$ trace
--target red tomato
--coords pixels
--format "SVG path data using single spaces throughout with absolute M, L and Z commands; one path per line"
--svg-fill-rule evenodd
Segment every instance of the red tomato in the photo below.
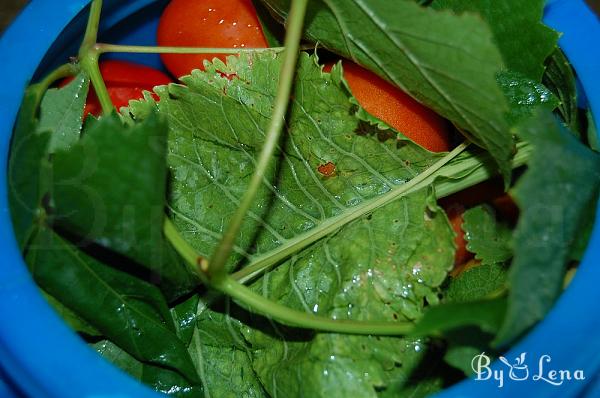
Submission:
M 502 182 L 497 180 L 489 180 L 447 197 L 440 200 L 440 204 L 446 212 L 456 236 L 455 241 L 457 248 L 455 255 L 455 260 L 456 274 L 461 273 L 465 264 L 470 262 L 473 258 L 473 253 L 469 252 L 466 247 L 466 242 L 462 228 L 463 220 L 463 215 L 466 209 L 486 202 L 492 205 L 497 212 L 497 216 L 502 220 L 512 223 L 516 222 L 519 212 L 518 208 L 510 196 L 504 192 Z
M 124 61 L 108 60 L 100 63 L 99 67 L 107 88 L 111 100 L 116 109 L 127 106 L 130 100 L 140 99 L 143 98 L 143 90 L 150 91 L 156 86 L 168 84 L 172 82 L 168 76 L 158 70 L 146 66 Z M 90 113 L 95 116 L 99 116 L 102 112 L 102 108 L 93 88 L 91 88 L 86 103 L 84 114 L 84 118 Z M 66 79 L 59 85 L 63 86 L 73 79 Z
M 265 38 L 254 7 L 251 0 L 172 0 L 164 11 L 160 19 L 157 35 L 157 43 L 162 46 L 221 48 L 267 48 L 268 44 Z M 203 61 L 218 57 L 225 62 L 226 54 L 196 54 L 190 55 L 166 54 L 161 57 L 168 70 L 176 77 L 187 75 L 194 69 L 203 69 Z
M 433 152 L 445 152 L 451 149 L 450 137 L 446 120 L 428 108 L 422 105 L 402 91 L 373 73 L 350 61 L 343 60 L 344 76 L 353 94 L 362 107 L 368 112 L 400 132 L 418 144 Z M 324 70 L 329 71 L 332 66 L 327 64 Z

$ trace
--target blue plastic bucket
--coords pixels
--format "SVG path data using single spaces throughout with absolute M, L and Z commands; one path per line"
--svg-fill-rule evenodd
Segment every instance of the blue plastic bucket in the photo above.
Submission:
M 24 89 L 41 65 L 48 66 L 65 59 L 65 54 L 74 53 L 84 28 L 88 0 L 34 0 L 0 39 L 0 75 L 3 79 L 0 97 L 0 243 L 0 397 L 7 396 L 14 390 L 36 397 L 152 397 L 157 395 L 105 361 L 86 345 L 57 316 L 40 295 L 23 262 L 13 235 L 7 200 L 7 161 L 11 134 Z M 530 360 L 548 354 L 553 360 L 548 366 L 556 369 L 583 370 L 587 381 L 568 381 L 559 387 L 540 381 L 506 382 L 502 389 L 497 388 L 497 383 L 471 380 L 463 382 L 443 392 L 442 397 L 509 396 L 550 396 L 573 397 L 585 391 L 588 396 L 600 395 L 600 383 L 593 380 L 600 367 L 600 317 L 596 308 L 600 300 L 600 222 L 596 226 L 586 255 L 569 289 L 562 295 L 549 315 L 530 333 L 506 355 L 511 360 L 524 351 Z M 600 121 L 600 53 L 597 46 L 600 41 L 600 22 L 581 0 L 557 0 L 548 2 L 545 19 L 549 25 L 564 33 L 559 42 L 578 74 L 596 121 Z M 124 1 L 106 1 L 102 29 L 110 40 L 141 44 L 152 44 L 157 15 L 157 7 L 148 7 L 165 1 L 141 0 Z M 155 56 L 136 57 L 136 60 L 156 66 L 159 61 Z

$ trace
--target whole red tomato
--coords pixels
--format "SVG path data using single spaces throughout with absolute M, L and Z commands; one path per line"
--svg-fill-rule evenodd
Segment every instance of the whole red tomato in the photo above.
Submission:
M 381 78 L 374 73 L 348 60 L 343 60 L 344 77 L 350 87 L 352 93 L 361 106 L 368 112 L 400 132 L 418 144 L 433 152 L 444 152 L 451 150 L 450 136 L 446 120 L 439 116 L 435 112 L 419 103 L 401 90 Z M 327 64 L 323 70 L 330 71 L 333 65 Z
M 265 38 L 254 7 L 251 0 L 172 0 L 166 8 L 161 16 L 157 33 L 157 43 L 162 46 L 221 48 L 267 48 L 268 44 Z M 226 54 L 195 54 L 191 55 L 171 54 L 164 54 L 162 59 L 167 68 L 174 76 L 179 77 L 189 74 L 193 69 L 203 69 L 203 61 L 217 57 L 225 62 Z

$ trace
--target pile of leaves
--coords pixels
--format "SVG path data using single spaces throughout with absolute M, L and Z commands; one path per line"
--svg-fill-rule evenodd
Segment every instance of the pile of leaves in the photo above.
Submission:
M 155 88 L 157 100 L 151 94 L 110 116 L 82 119 L 90 78 L 83 70 L 64 88 L 47 90 L 38 84 L 28 88 L 15 131 L 9 171 L 14 230 L 31 271 L 43 294 L 69 325 L 103 356 L 154 389 L 178 396 L 335 396 L 386 397 L 430 395 L 469 372 L 471 358 L 482 351 L 498 352 L 519 338 L 547 313 L 562 290 L 565 271 L 580 259 L 588 237 L 600 183 L 600 158 L 592 148 L 596 131 L 578 107 L 574 74 L 556 44 L 558 34 L 540 23 L 544 1 L 496 1 L 435 0 L 424 6 L 411 1 L 358 0 L 339 2 L 310 0 L 304 38 L 370 68 L 445 117 L 474 144 L 408 193 L 396 197 L 392 194 L 447 155 L 429 152 L 360 109 L 347 86 L 340 66 L 325 74 L 315 54 L 301 53 L 283 136 L 226 266 L 255 292 L 290 308 L 338 320 L 414 322 L 413 332 L 401 337 L 331 333 L 283 325 L 205 286 L 162 233 L 166 216 L 201 257 L 210 258 L 251 179 L 272 113 L 283 56 L 275 52 L 248 53 L 212 63 L 175 84 Z M 521 214 L 516 226 L 498 220 L 490 206 L 483 205 L 467 210 L 463 230 L 479 265 L 453 278 L 454 234 L 438 198 L 499 174 L 519 205 Z M 290 1 L 264 0 L 278 20 L 285 21 Z M 334 175 L 318 173 L 320 164 L 334 163 Z M 243 271 L 269 260 L 269 266 L 252 273 Z M 333 233 L 320 234 L 333 223 Z

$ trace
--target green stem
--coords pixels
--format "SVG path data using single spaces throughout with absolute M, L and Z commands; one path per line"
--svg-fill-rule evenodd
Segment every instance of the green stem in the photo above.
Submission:
M 84 38 L 81 46 L 79 52 L 80 63 L 83 70 L 88 73 L 104 114 L 108 114 L 112 112 L 114 108 L 99 68 L 98 62 L 100 53 L 96 48 L 97 37 L 99 26 L 102 7 L 102 0 L 93 0 L 90 8 L 90 12 Z
M 331 332 L 357 334 L 382 335 L 403 335 L 409 333 L 413 326 L 411 322 L 396 321 L 392 322 L 355 321 L 351 320 L 336 320 L 292 309 L 272 301 L 269 299 L 254 292 L 228 275 L 225 275 L 219 278 L 208 281 L 209 285 L 216 290 L 229 296 L 253 311 L 286 325 L 290 326 Z M 196 254 L 195 250 L 186 242 L 169 219 L 165 219 L 164 232 L 167 238 L 178 252 L 192 268 L 198 268 L 198 259 L 203 258 Z M 202 276 L 202 273 L 196 273 Z
M 163 233 L 167 239 L 190 267 L 190 269 L 194 274 L 198 275 L 203 282 L 206 282 L 204 273 L 206 260 L 197 254 L 195 249 L 182 237 L 171 220 L 166 216 L 163 226 Z
M 102 0 L 93 0 L 90 8 L 90 12 L 83 41 L 80 50 L 80 56 L 85 56 L 88 50 L 92 48 L 96 44 L 97 40 L 97 36 L 99 28 L 100 18 L 102 6 Z
M 339 215 L 328 219 L 316 227 L 287 241 L 276 249 L 257 257 L 246 267 L 232 275 L 236 280 L 243 282 L 253 278 L 260 273 L 284 259 L 351 222 L 411 192 L 428 185 L 437 177 L 436 172 L 465 150 L 469 143 L 460 145 L 426 170 L 408 182 L 391 190 L 387 193 L 356 207 L 348 209 Z
M 95 45 L 95 49 L 101 54 L 110 52 L 117 53 L 140 53 L 163 54 L 232 54 L 249 53 L 272 52 L 280 53 L 284 51 L 286 47 L 258 48 L 216 48 L 194 47 L 153 46 L 118 45 L 112 44 L 99 43 Z M 315 46 L 302 46 L 301 49 L 313 49 Z
M 292 309 L 272 301 L 267 298 L 252 291 L 229 276 L 228 275 L 213 285 L 214 288 L 229 296 L 258 313 L 268 317 L 280 323 L 290 326 L 329 332 L 370 335 L 405 335 L 413 329 L 413 322 L 395 321 L 361 321 L 332 319 Z
M 485 159 L 472 157 L 467 161 L 458 161 L 456 165 L 451 163 L 467 146 L 460 146 L 422 173 L 407 183 L 393 189 L 384 195 L 347 210 L 339 215 L 329 219 L 318 226 L 286 242 L 275 249 L 253 259 L 247 266 L 231 275 L 236 280 L 243 283 L 256 277 L 289 256 L 313 243 L 344 225 L 400 197 L 434 183 L 437 199 L 446 197 L 487 180 L 496 175 L 494 161 L 489 154 L 485 154 Z M 513 160 L 513 168 L 521 167 L 526 164 L 531 154 L 531 146 L 522 142 L 517 145 L 518 151 Z M 440 175 L 439 170 L 443 170 L 443 175 L 450 178 L 437 179 Z M 467 176 L 453 179 L 452 176 L 461 176 L 473 169 Z
M 225 276 L 224 266 L 231 253 L 234 244 L 242 224 L 253 203 L 266 171 L 278 144 L 290 98 L 298 55 L 303 25 L 308 0 L 292 0 L 288 27 L 286 33 L 284 58 L 273 113 L 266 137 L 266 141 L 258 159 L 257 165 L 249 185 L 242 198 L 240 204 L 232 218 L 208 265 L 208 278 L 220 278 Z

